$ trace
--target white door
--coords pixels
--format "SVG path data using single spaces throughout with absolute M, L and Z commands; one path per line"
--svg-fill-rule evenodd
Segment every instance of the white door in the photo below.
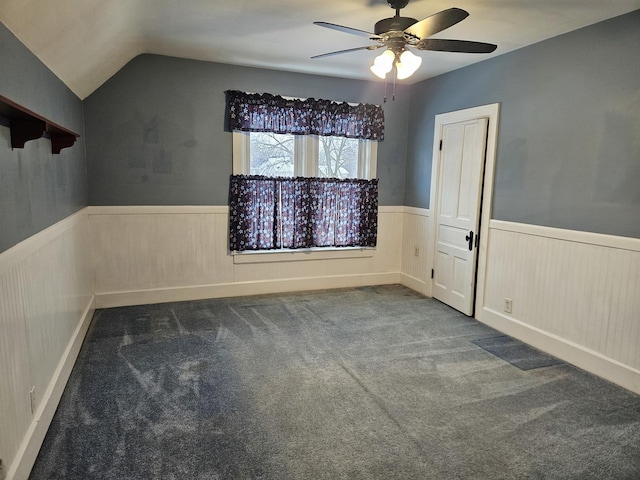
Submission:
M 477 237 L 479 230 L 483 172 L 485 161 L 488 119 L 484 118 L 477 118 L 472 120 L 443 124 L 441 129 L 437 185 L 436 190 L 434 273 L 433 296 L 467 315 L 473 314 L 477 257 Z

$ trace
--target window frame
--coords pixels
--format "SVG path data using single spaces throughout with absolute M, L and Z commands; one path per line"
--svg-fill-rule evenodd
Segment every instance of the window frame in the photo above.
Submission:
M 311 177 L 317 177 L 319 149 L 319 139 L 317 135 L 294 135 L 294 176 Z M 358 166 L 356 178 L 370 180 L 376 178 L 377 172 L 377 162 L 378 140 L 366 140 L 358 139 Z M 250 175 L 250 135 L 254 132 L 242 131 L 233 131 L 233 165 L 232 169 L 234 175 Z

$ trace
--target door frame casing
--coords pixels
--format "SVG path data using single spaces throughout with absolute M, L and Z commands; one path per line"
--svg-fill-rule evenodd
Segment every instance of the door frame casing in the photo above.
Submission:
M 484 284 L 488 246 L 489 224 L 491 217 L 494 179 L 497 150 L 497 141 L 500 103 L 494 103 L 436 115 L 435 120 L 432 159 L 430 198 L 429 208 L 430 212 L 429 245 L 430 244 L 428 261 L 431 269 L 434 269 L 434 262 L 436 243 L 437 213 L 437 200 L 439 196 L 439 171 L 441 160 L 440 141 L 442 137 L 442 125 L 481 118 L 488 118 L 487 137 L 481 208 L 480 227 L 480 237 L 477 255 L 477 269 L 474 301 L 475 305 L 474 318 L 481 309 L 484 293 Z M 433 292 L 433 277 L 430 283 L 429 293 Z

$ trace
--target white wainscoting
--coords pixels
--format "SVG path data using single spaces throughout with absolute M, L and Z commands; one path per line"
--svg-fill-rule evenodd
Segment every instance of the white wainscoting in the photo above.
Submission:
M 433 248 L 429 238 L 430 220 L 429 210 L 415 207 L 404 207 L 404 218 L 402 236 L 402 246 L 401 283 L 414 290 L 427 296 L 431 296 L 431 270 L 433 263 Z
M 479 292 L 476 309 L 479 320 L 499 330 L 633 391 L 640 393 L 640 239 L 627 238 L 491 220 L 487 261 L 483 292 Z M 504 313 L 505 297 L 513 300 L 512 314 Z
M 288 256 L 283 261 L 265 262 L 263 257 L 253 262 L 245 256 L 237 262 L 228 250 L 228 210 L 226 206 L 127 206 L 123 207 L 90 207 L 89 221 L 92 239 L 96 304 L 98 308 L 194 299 L 383 284 L 401 283 L 401 272 L 403 224 L 406 216 L 404 207 L 379 207 L 378 244 L 376 250 L 366 251 L 340 252 L 341 258 L 304 253 L 278 254 Z
M 0 452 L 8 479 L 23 479 L 27 478 L 53 416 L 80 348 L 93 313 L 92 275 L 89 248 L 88 212 L 85 208 L 0 254 Z M 33 413 L 30 396 L 34 388 Z
M 321 255 L 297 253 L 271 261 L 234 260 L 228 251 L 228 209 L 220 206 L 122 207 L 89 207 L 0 254 L 0 452 L 10 479 L 26 478 L 52 418 L 92 316 L 94 306 L 103 307 L 289 291 L 400 283 L 428 296 L 431 292 L 432 245 L 429 240 L 430 210 L 410 207 L 380 207 L 378 247 L 370 251 Z M 478 279 L 476 317 L 484 323 L 640 394 L 640 240 L 491 220 L 489 229 L 485 275 Z M 29 391 L 35 386 L 35 414 L 31 413 Z M 504 313 L 504 298 L 513 300 L 513 313 Z

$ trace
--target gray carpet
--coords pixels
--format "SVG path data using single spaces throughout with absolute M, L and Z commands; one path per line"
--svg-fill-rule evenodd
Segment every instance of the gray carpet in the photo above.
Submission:
M 398 285 L 318 292 L 211 300 L 98 310 L 32 473 L 31 479 L 599 479 L 640 479 L 640 397 L 564 363 L 523 370 L 477 345 L 492 346 L 503 335 L 441 304 Z
M 471 341 L 476 345 L 517 367 L 523 370 L 528 370 L 562 364 L 562 361 L 552 356 L 538 350 L 526 344 L 506 335 L 501 335 L 496 337 L 482 338 Z

